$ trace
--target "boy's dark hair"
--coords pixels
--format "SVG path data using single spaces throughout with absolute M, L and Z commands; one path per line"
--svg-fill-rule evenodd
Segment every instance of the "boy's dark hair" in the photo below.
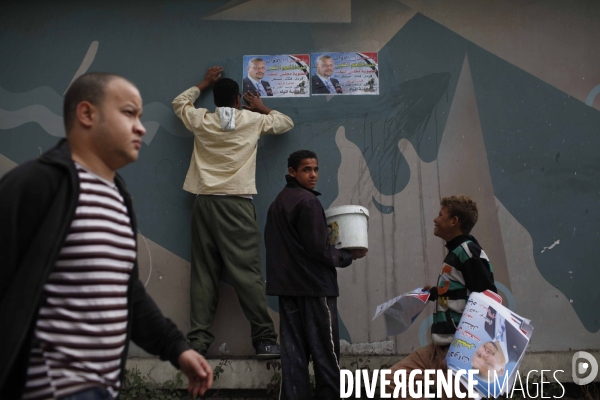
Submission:
M 63 117 L 66 133 L 68 134 L 73 125 L 75 118 L 77 105 L 83 101 L 87 101 L 98 107 L 104 100 L 106 87 L 111 80 L 118 78 L 123 79 L 132 84 L 130 81 L 116 74 L 99 72 L 91 72 L 78 77 L 69 87 L 65 95 L 63 105 Z
M 217 107 L 233 107 L 236 101 L 239 94 L 239 86 L 237 82 L 229 78 L 221 78 L 214 84 L 213 88 L 214 102 Z
M 442 207 L 447 207 L 450 217 L 458 217 L 462 234 L 469 234 L 478 220 L 478 211 L 476 202 L 466 195 L 459 195 L 457 196 L 443 197 L 440 203 Z
M 309 150 L 300 150 L 291 154 L 288 159 L 288 167 L 295 169 L 293 170 L 297 170 L 300 164 L 301 160 L 313 158 L 318 160 L 316 153 L 313 152 Z

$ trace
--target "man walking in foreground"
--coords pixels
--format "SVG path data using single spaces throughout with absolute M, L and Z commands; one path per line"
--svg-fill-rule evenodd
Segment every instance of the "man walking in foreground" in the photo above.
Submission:
M 291 154 L 288 160 L 287 184 L 269 208 L 265 233 L 265 242 L 267 254 L 267 294 L 279 296 L 282 375 L 281 399 L 302 400 L 312 398 L 308 366 L 310 355 L 313 361 L 316 383 L 316 399 L 340 399 L 339 335 L 337 309 L 337 298 L 339 294 L 336 268 L 348 267 L 352 261 L 365 256 L 368 250 L 339 250 L 329 243 L 327 225 L 323 208 L 317 196 L 321 194 L 314 190 L 318 180 L 318 161 L 315 152 L 302 150 Z
M 192 255 L 190 297 L 191 308 L 190 315 L 191 329 L 187 336 L 193 348 L 204 355 L 215 338 L 210 332 L 218 302 L 221 271 L 224 267 L 238 296 L 243 311 L 251 326 L 252 343 L 259 358 L 279 358 L 279 347 L 276 343 L 277 335 L 267 308 L 262 275 L 260 244 L 261 239 L 252 197 L 256 193 L 255 176 L 258 139 L 265 134 L 281 134 L 292 129 L 294 125 L 289 117 L 265 106 L 258 95 L 248 92 L 243 97 L 249 105 L 240 110 L 241 100 L 238 84 L 233 80 L 221 77 L 224 68 L 212 67 L 207 72 L 203 81 L 176 97 L 172 103 L 175 113 L 194 135 L 194 149 L 183 189 L 197 195 L 193 208 L 192 233 Z M 195 108 L 194 103 L 201 93 L 213 85 L 215 113 L 210 113 L 206 108 Z
M 412 370 L 438 369 L 445 374 L 447 370 L 445 358 L 469 296 L 473 292 L 482 292 L 488 289 L 497 292 L 494 282 L 492 266 L 489 259 L 477 241 L 470 233 L 478 219 L 477 204 L 467 196 L 461 195 L 442 198 L 439 214 L 434 220 L 434 235 L 445 241 L 448 253 L 443 262 L 442 268 L 436 287 L 427 286 L 423 289 L 430 291 L 430 301 L 435 301 L 436 311 L 433 316 L 432 335 L 432 343 L 415 351 L 392 367 L 392 374 L 387 377 L 391 380 L 387 392 L 392 394 L 394 387 L 393 374 L 398 370 L 406 370 L 407 377 Z
M 166 319 L 146 292 L 138 277 L 136 234 L 136 224 L 131 197 L 116 170 L 137 160 L 145 130 L 140 121 L 142 102 L 138 89 L 129 81 L 116 75 L 101 73 L 88 73 L 74 81 L 65 95 L 64 112 L 66 138 L 36 159 L 22 164 L 5 175 L 0 182 L 0 314 L 6 323 L 0 334 L 0 399 L 39 399 L 98 400 L 112 399 L 118 396 L 123 376 L 129 341 L 133 341 L 146 351 L 170 362 L 189 377 L 188 389 L 193 395 L 205 393 L 212 383 L 212 371 L 204 358 L 189 348 L 182 334 L 170 320 Z

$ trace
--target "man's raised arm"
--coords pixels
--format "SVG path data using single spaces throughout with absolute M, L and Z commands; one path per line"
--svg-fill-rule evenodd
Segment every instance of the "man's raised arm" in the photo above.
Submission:
M 172 106 L 175 113 L 183 122 L 187 129 L 193 132 L 195 127 L 201 126 L 201 120 L 207 110 L 203 108 L 197 109 L 194 107 L 194 103 L 197 99 L 202 91 L 212 86 L 220 78 L 223 71 L 222 67 L 216 66 L 208 69 L 202 82 L 188 89 L 176 97 L 172 102 Z
M 294 124 L 291 118 L 286 115 L 275 110 L 273 110 L 264 105 L 260 97 L 249 91 L 243 95 L 243 96 L 248 105 L 242 105 L 244 109 L 262 114 L 266 117 L 262 118 L 261 134 L 281 134 L 293 129 Z

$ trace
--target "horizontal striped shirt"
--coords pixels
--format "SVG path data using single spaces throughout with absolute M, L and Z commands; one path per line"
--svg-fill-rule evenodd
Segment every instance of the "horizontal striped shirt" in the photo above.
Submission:
M 126 206 L 116 186 L 77 165 L 80 183 L 80 193 L 74 218 L 59 257 L 43 289 L 45 300 L 39 311 L 27 375 L 27 381 L 23 399 L 55 399 L 96 386 L 105 388 L 113 398 L 117 396 L 120 386 L 121 359 L 126 343 L 128 309 L 127 292 L 129 279 L 136 257 L 136 244 Z
M 442 270 L 438 278 L 437 292 L 436 311 L 433 316 L 433 324 L 431 329 L 433 342 L 438 345 L 449 345 L 452 341 L 466 305 L 469 295 L 473 292 L 482 292 L 488 289 L 497 292 L 494 282 L 492 265 L 488 257 L 474 237 L 470 235 L 461 235 L 447 242 L 446 246 L 449 251 L 443 262 Z

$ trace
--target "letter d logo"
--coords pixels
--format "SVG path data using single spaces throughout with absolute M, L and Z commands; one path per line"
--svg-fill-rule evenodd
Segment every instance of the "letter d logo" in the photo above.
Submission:
M 595 358 L 590 354 L 584 351 L 580 351 L 575 353 L 572 359 L 572 375 L 574 383 L 578 385 L 585 385 L 591 383 L 596 377 L 598 373 L 598 364 Z M 577 376 L 578 374 L 582 375 L 589 371 L 589 375 L 584 378 L 580 378 Z M 578 361 L 581 359 L 584 359 L 588 362 Z

